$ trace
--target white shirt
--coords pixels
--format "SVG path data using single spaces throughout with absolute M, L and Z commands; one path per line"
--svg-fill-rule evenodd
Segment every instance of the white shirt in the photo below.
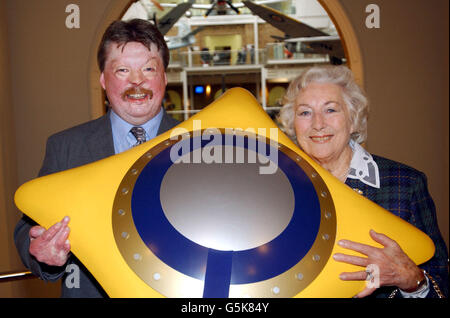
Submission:
M 130 131 L 130 129 L 135 126 L 127 122 L 120 117 L 111 109 L 110 114 L 110 119 L 111 123 L 115 154 L 117 154 L 129 149 L 136 144 L 136 139 Z M 147 141 L 155 137 L 156 137 L 159 127 L 163 117 L 163 111 L 161 107 L 160 112 L 154 117 L 142 125 L 140 125 L 146 132 L 146 139 Z
M 369 153 L 361 146 L 357 143 L 355 141 L 351 140 L 349 144 L 353 151 L 353 154 L 348 175 L 346 177 L 353 179 L 357 179 L 366 184 L 372 187 L 380 188 L 380 183 L 379 170 L 377 165 L 370 153 Z

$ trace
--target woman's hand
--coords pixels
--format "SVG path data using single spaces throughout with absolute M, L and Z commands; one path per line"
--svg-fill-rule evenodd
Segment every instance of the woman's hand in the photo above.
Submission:
M 370 284 L 362 291 L 355 296 L 356 298 L 365 297 L 373 293 L 378 287 L 385 286 L 395 286 L 406 292 L 414 292 L 417 288 L 417 282 L 424 278 L 424 274 L 404 252 L 396 242 L 385 235 L 371 230 L 370 235 L 373 240 L 381 244 L 384 248 L 379 248 L 346 240 L 340 240 L 338 243 L 341 247 L 355 251 L 367 256 L 368 257 L 353 256 L 340 253 L 333 254 L 333 258 L 337 261 L 364 267 L 371 265 L 371 267 L 376 266 L 378 277 L 374 277 L 379 286 L 374 286 Z M 364 270 L 355 272 L 344 272 L 340 274 L 340 279 L 345 280 L 366 280 L 369 274 Z

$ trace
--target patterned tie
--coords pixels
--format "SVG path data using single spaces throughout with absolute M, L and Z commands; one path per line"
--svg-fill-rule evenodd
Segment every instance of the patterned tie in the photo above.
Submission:
M 137 142 L 134 146 L 140 145 L 146 141 L 146 133 L 143 127 L 132 127 L 130 130 L 130 131 L 133 135 L 136 138 Z

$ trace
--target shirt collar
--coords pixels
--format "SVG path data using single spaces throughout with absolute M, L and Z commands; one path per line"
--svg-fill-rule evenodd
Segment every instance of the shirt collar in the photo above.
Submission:
M 380 184 L 379 171 L 378 167 L 371 154 L 367 152 L 364 148 L 354 141 L 350 139 L 350 146 L 353 151 L 353 156 L 350 165 L 350 169 L 347 177 L 352 179 L 356 179 L 372 187 L 380 188 Z
M 127 150 L 136 144 L 136 138 L 131 134 L 130 129 L 135 126 L 127 122 L 115 113 L 112 108 L 110 112 L 110 117 L 112 129 L 115 151 L 116 154 Z M 139 126 L 143 127 L 146 132 L 146 140 L 149 140 L 155 137 L 159 128 L 163 115 L 162 106 L 160 112 L 155 116 L 145 123 Z

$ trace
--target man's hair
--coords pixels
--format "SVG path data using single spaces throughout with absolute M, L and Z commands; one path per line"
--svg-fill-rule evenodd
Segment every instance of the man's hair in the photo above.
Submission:
M 166 70 L 169 63 L 169 50 L 163 36 L 157 28 L 150 21 L 139 19 L 133 19 L 128 21 L 113 21 L 106 30 L 103 36 L 98 49 L 97 56 L 98 65 L 102 73 L 104 71 L 105 63 L 107 56 L 107 51 L 110 44 L 115 43 L 119 47 L 131 42 L 138 42 L 142 44 L 150 50 L 153 43 L 157 48 L 163 61 L 164 67 Z

